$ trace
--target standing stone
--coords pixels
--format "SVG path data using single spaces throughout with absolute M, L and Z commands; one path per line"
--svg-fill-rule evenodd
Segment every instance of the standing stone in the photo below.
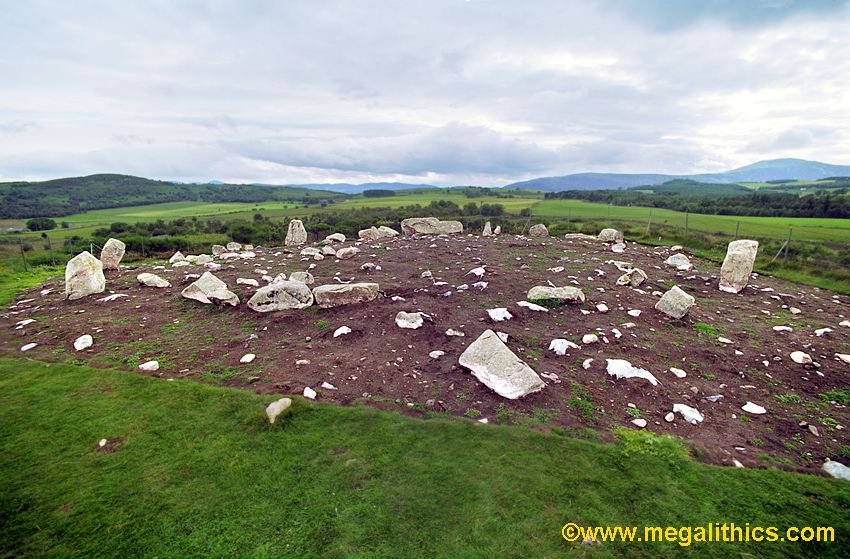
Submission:
M 545 384 L 535 371 L 513 353 L 499 338 L 496 333 L 491 330 L 486 330 L 481 336 L 468 346 L 459 359 L 459 364 L 463 367 L 470 370 L 477 379 L 489 388 L 501 396 L 510 399 L 516 399 L 543 389 Z
M 182 297 L 198 301 L 206 304 L 217 303 L 222 303 L 234 306 L 238 305 L 239 299 L 237 295 L 229 290 L 224 282 L 209 272 L 205 272 L 200 278 L 185 288 L 181 293 Z
M 173 265 L 174 264 L 179 262 L 183 262 L 187 261 L 187 260 L 181 251 L 176 251 L 169 259 L 169 263 Z
M 285 246 L 297 246 L 307 242 L 307 233 L 301 220 L 290 220 L 285 241 Z
M 375 283 L 354 283 L 342 285 L 324 285 L 315 287 L 312 291 L 316 304 L 324 308 L 328 308 L 342 305 L 359 303 L 371 301 L 377 298 L 379 289 L 379 284 Z
M 544 224 L 537 224 L 530 227 L 529 232 L 529 236 L 536 237 L 548 237 L 549 235 L 548 230 Z
M 228 242 L 226 245 L 226 249 L 230 252 L 238 252 L 242 250 L 243 248 L 241 243 L 235 242 Z
M 729 243 L 726 256 L 721 268 L 719 287 L 721 291 L 732 293 L 739 293 L 748 283 L 757 254 L 759 243 L 753 240 L 738 240 Z
M 377 228 L 381 238 L 389 238 L 394 237 L 399 235 L 399 232 L 392 228 L 383 225 Z
M 618 230 L 611 228 L 604 228 L 598 235 L 597 240 L 604 242 L 617 243 L 621 243 L 625 240 L 622 232 Z
M 101 251 L 101 261 L 105 270 L 118 270 L 120 262 L 125 254 L 126 246 L 123 242 L 117 239 L 111 238 L 105 243 Z
M 67 299 L 76 300 L 92 294 L 101 293 L 105 290 L 105 279 L 102 262 L 88 252 L 84 251 L 67 262 L 65 274 L 65 294 Z
M 306 308 L 313 304 L 314 298 L 310 289 L 306 284 L 299 281 L 281 281 L 259 288 L 248 302 L 248 307 L 254 311 L 264 313 L 266 312 Z
M 344 243 L 346 239 L 345 235 L 341 233 L 334 233 L 326 236 L 325 241 L 328 242 L 333 242 Z
M 463 229 L 462 223 L 458 221 L 442 221 L 435 217 L 427 217 L 423 218 L 409 218 L 402 221 L 401 226 L 405 235 L 423 234 L 428 235 L 435 235 L 461 233 Z
M 227 250 L 225 246 L 221 245 L 212 245 L 211 250 L 213 256 L 219 256 L 227 252 Z
M 679 319 L 683 318 L 688 312 L 691 307 L 695 304 L 695 298 L 684 291 L 675 285 L 673 288 L 666 292 L 656 304 L 655 309 L 674 318 Z
M 482 233 L 482 236 L 492 236 L 493 232 L 492 234 L 491 224 L 488 220 L 484 226 Z
M 497 236 L 501 234 L 501 226 L 499 225 L 497 225 L 493 232 L 493 234 Z

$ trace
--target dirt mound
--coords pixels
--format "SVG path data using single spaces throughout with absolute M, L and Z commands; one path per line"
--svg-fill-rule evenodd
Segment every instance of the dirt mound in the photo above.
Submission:
M 847 404 L 850 366 L 836 359 L 835 353 L 850 353 L 850 328 L 838 325 L 850 315 L 850 298 L 768 277 L 757 277 L 738 295 L 718 291 L 719 264 L 691 257 L 695 270 L 679 271 L 663 264 L 671 250 L 628 243 L 624 253 L 614 254 L 606 244 L 588 239 L 455 236 L 449 237 L 400 237 L 357 244 L 362 251 L 353 258 L 316 260 L 285 249 L 254 247 L 255 258 L 226 260 L 215 273 L 242 300 L 237 307 L 218 307 L 180 298 L 180 292 L 204 266 L 143 266 L 107 272 L 107 293 L 72 301 L 63 300 L 61 278 L 21 295 L 23 300 L 0 315 L 0 354 L 19 357 L 22 344 L 38 342 L 26 356 L 44 360 L 75 361 L 136 371 L 139 364 L 155 358 L 161 365 L 155 376 L 193 379 L 268 393 L 301 395 L 307 386 L 318 391 L 317 400 L 348 404 L 359 402 L 412 414 L 446 413 L 494 423 L 519 423 L 567 434 L 610 437 L 610 427 L 639 428 L 631 421 L 642 418 L 652 432 L 685 437 L 702 460 L 730 465 L 736 460 L 748 466 L 775 464 L 816 469 L 826 457 L 845 461 L 850 451 Z M 379 283 L 382 296 L 370 303 L 257 314 L 245 304 L 257 288 L 237 282 L 237 278 L 261 278 L 309 270 L 319 285 L 353 281 Z M 492 392 L 456 363 L 463 350 L 488 328 L 507 335 L 507 346 L 537 372 L 548 386 L 519 400 L 507 400 Z M 543 311 L 518 306 L 532 286 L 581 286 L 587 301 Z M 653 309 L 660 295 L 676 284 L 696 298 L 696 304 L 682 320 L 675 320 Z M 623 359 L 654 374 L 657 387 L 641 378 L 616 379 L 606 373 L 606 359 Z M 649 279 L 637 288 L 616 285 L 620 270 L 611 261 L 625 261 L 646 271 Z M 427 313 L 432 319 L 416 330 L 399 328 L 394 321 L 399 311 Z M 698 409 L 705 420 L 692 425 L 677 414 L 672 422 L 665 419 L 677 403 Z M 150 271 L 172 282 L 170 288 L 142 287 L 135 276 Z M 547 348 L 556 337 L 578 344 L 561 357 Z M 89 350 L 74 352 L 73 341 L 82 334 L 92 334 L 95 343 Z M 493 322 L 486 310 L 504 307 L 514 318 Z M 815 363 L 798 365 L 789 356 L 795 349 L 809 354 Z M 750 401 L 767 409 L 756 416 L 740 409 Z M 245 353 L 257 354 L 252 363 L 239 363 Z M 346 325 L 352 332 L 334 338 L 334 332 Z M 360 270 L 365 262 L 376 263 L 381 269 Z M 686 371 L 683 379 L 670 371 L 671 367 Z M 16 324 L 25 319 L 36 320 L 16 330 Z M 463 337 L 444 334 L 450 329 L 465 333 Z M 468 272 L 484 266 L 482 278 Z M 127 296 L 101 302 L 110 293 Z M 832 328 L 818 337 L 815 330 Z

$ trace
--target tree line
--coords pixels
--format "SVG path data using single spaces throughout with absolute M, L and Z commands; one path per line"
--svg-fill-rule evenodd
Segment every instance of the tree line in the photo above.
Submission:
M 576 199 L 619 206 L 640 206 L 715 215 L 729 215 L 779 217 L 850 218 L 850 198 L 847 187 L 831 191 L 820 191 L 800 196 L 788 193 L 770 193 L 754 190 L 751 194 L 736 196 L 710 196 L 691 194 L 651 194 L 629 190 L 566 191 L 546 194 L 545 199 Z

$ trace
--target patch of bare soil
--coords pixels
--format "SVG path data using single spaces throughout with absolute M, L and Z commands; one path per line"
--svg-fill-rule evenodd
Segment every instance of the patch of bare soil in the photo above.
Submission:
M 415 415 L 443 413 L 496 423 L 519 423 L 564 434 L 609 436 L 613 426 L 637 429 L 631 420 L 643 418 L 652 432 L 684 437 L 702 460 L 713 463 L 817 468 L 825 458 L 841 459 L 850 454 L 846 400 L 850 383 L 850 366 L 836 359 L 835 353 L 850 353 L 850 328 L 838 325 L 850 317 L 850 298 L 768 277 L 756 277 L 740 295 L 718 291 L 718 264 L 693 258 L 696 270 L 684 273 L 663 264 L 671 250 L 628 243 L 624 254 L 613 254 L 608 246 L 596 241 L 460 235 L 450 237 L 403 237 L 359 244 L 362 252 L 352 259 L 316 261 L 282 249 L 255 247 L 256 258 L 228 262 L 216 273 L 242 301 L 238 307 L 216 307 L 180 298 L 180 291 L 193 280 L 184 276 L 203 273 L 204 267 L 139 266 L 107 273 L 107 293 L 71 302 L 64 300 L 61 277 L 26 293 L 0 316 L 0 355 L 20 357 L 23 344 L 38 343 L 25 355 L 42 360 L 67 361 L 138 371 L 138 364 L 154 359 L 160 361 L 159 378 L 186 378 L 273 394 L 301 394 L 306 386 L 317 390 L 319 402 L 362 403 Z M 316 285 L 338 283 L 334 279 L 379 282 L 383 296 L 373 302 L 324 310 L 319 308 L 260 314 L 245 305 L 256 288 L 236 283 L 237 278 L 256 278 L 308 270 L 316 277 Z M 545 379 L 547 387 L 518 401 L 496 395 L 457 364 L 461 352 L 487 328 L 508 334 L 507 345 Z M 588 297 L 584 304 L 539 312 L 516 306 L 532 286 L 551 283 L 555 285 L 578 285 Z M 659 294 L 676 284 L 696 297 L 697 304 L 683 320 L 674 320 L 653 309 Z M 615 379 L 606 373 L 607 359 L 624 359 L 655 374 L 661 384 L 654 386 L 642 379 Z M 610 260 L 628 261 L 646 271 L 650 279 L 637 289 L 615 285 L 619 273 Z M 423 311 L 435 319 L 417 330 L 399 329 L 393 319 L 401 311 Z M 699 409 L 705 421 L 693 426 L 677 414 L 673 422 L 664 419 L 677 402 Z M 135 275 L 144 271 L 160 274 L 174 285 L 164 289 L 140 286 Z M 560 357 L 547 349 L 553 338 L 566 338 L 581 346 Z M 514 318 L 493 323 L 486 310 L 505 306 Z M 79 353 L 73 350 L 74 339 L 91 333 L 95 345 Z M 798 350 L 810 354 L 815 363 L 803 365 L 791 361 L 790 353 Z M 484 290 L 472 286 L 478 279 L 468 271 L 485 265 Z M 740 409 L 749 401 L 764 407 L 768 413 L 756 416 Z M 597 343 L 582 344 L 582 336 L 593 332 L 600 337 Z M 353 332 L 334 338 L 335 329 L 347 325 Z M 380 265 L 381 270 L 360 271 L 366 261 Z M 245 353 L 257 354 L 253 363 L 239 364 Z M 111 301 L 98 300 L 111 293 L 127 295 Z M 464 337 L 446 336 L 448 328 L 464 332 Z M 36 321 L 16 330 L 16 323 L 27 318 Z M 669 368 L 683 369 L 688 375 L 679 379 Z M 438 358 L 428 357 L 435 349 L 446 353 Z M 789 326 L 792 331 L 773 331 L 774 326 Z M 604 313 L 596 309 L 600 302 L 610 309 Z M 815 330 L 833 329 L 819 337 Z

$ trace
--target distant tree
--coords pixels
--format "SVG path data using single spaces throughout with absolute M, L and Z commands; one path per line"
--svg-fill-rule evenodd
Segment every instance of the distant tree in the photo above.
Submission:
M 27 220 L 26 224 L 27 228 L 32 231 L 42 231 L 55 229 L 57 227 L 57 223 L 53 219 L 47 218 L 35 218 Z
M 396 195 L 395 191 L 383 189 L 371 189 L 363 191 L 363 197 L 391 197 Z

